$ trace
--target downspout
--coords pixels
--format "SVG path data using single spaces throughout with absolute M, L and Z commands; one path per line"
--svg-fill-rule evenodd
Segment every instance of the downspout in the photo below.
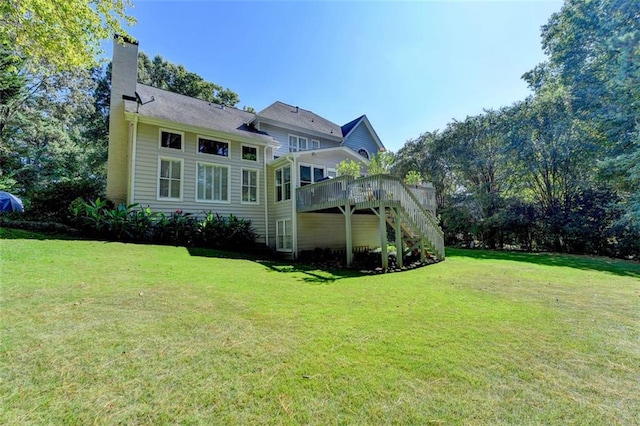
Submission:
M 268 194 L 268 185 L 267 183 L 268 179 L 267 156 L 267 152 L 268 146 L 265 146 L 263 156 L 263 183 L 264 195 L 263 199 L 265 206 L 264 211 L 265 209 L 265 245 L 269 248 L 269 229 L 270 223 L 269 225 L 268 205 L 269 201 Z
M 297 197 L 296 188 L 297 176 L 295 164 L 295 158 L 291 157 L 286 158 L 291 164 L 291 193 L 292 215 L 292 254 L 295 260 L 297 256 L 297 214 L 296 195 Z
M 138 116 L 139 115 L 135 114 L 133 119 L 132 126 L 133 124 L 131 152 L 130 158 L 131 158 L 129 177 L 129 182 L 130 186 L 129 193 L 127 197 L 127 204 L 134 204 L 135 173 L 136 155 L 137 138 Z

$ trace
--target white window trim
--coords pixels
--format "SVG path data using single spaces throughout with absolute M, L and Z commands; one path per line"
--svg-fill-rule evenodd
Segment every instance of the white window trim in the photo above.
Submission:
M 315 149 L 320 149 L 320 141 L 316 139 L 311 139 L 311 143 L 310 141 L 312 147 L 308 149 L 312 150 Z M 314 143 L 318 146 L 317 147 L 313 147 Z
M 311 184 L 316 183 L 314 180 L 313 168 L 323 169 L 323 177 L 327 177 L 327 167 L 320 165 L 316 164 L 306 163 L 300 162 L 299 164 L 298 162 L 298 167 L 303 166 L 311 167 L 311 177 L 312 179 Z M 301 174 L 302 173 L 298 172 L 298 186 L 299 188 L 302 184 L 301 179 Z
M 258 146 L 249 144 L 246 144 L 242 143 L 241 145 L 240 156 L 241 160 L 251 163 L 258 164 L 262 164 L 259 160 L 259 150 Z M 243 148 L 245 147 L 252 148 L 256 150 L 256 160 L 251 160 L 245 159 L 242 157 L 243 153 Z
M 241 168 L 240 183 L 240 196 L 241 204 L 256 205 L 260 204 L 260 170 L 252 168 Z M 256 201 L 246 201 L 242 200 L 243 176 L 244 171 L 255 172 L 256 174 Z
M 196 155 L 200 156 L 204 156 L 207 158 L 216 159 L 228 159 L 222 161 L 228 161 L 231 157 L 232 150 L 232 146 L 230 141 L 215 137 L 197 134 L 196 138 L 196 142 L 195 147 Z M 226 143 L 228 147 L 228 155 L 224 156 L 215 154 L 204 153 L 199 151 L 200 139 L 204 139 L 216 142 Z
M 281 203 L 289 201 L 293 198 L 293 194 L 294 182 L 292 181 L 293 177 L 293 171 L 291 165 L 284 165 L 274 170 L 274 195 L 275 203 Z M 284 190 L 285 185 L 284 184 L 284 172 L 283 175 L 283 182 L 282 186 L 283 190 L 283 197 L 282 201 L 277 199 L 277 174 L 278 170 L 283 170 L 288 167 L 290 170 L 290 179 L 289 183 L 290 187 L 290 198 L 286 199 L 284 196 L 285 191 Z
M 158 149 L 169 152 L 184 152 L 185 148 L 185 136 L 184 132 L 165 128 L 159 128 L 158 135 Z M 181 135 L 181 146 L 180 151 L 174 148 L 164 147 L 162 145 L 162 132 L 166 132 Z
M 357 153 L 362 156 L 363 155 L 359 152 L 362 151 L 363 151 L 367 154 L 366 157 L 363 156 L 365 158 L 368 160 L 372 159 L 371 158 L 371 155 L 367 149 L 363 147 L 359 147 L 361 148 L 358 148 Z
M 231 200 L 231 169 L 229 165 L 219 163 L 200 161 L 196 161 L 195 178 L 195 200 L 197 203 L 216 204 L 230 204 Z M 198 199 L 198 168 L 200 165 L 207 166 L 219 167 L 227 169 L 227 200 L 216 200 Z
M 288 152 L 298 152 L 305 151 L 309 150 L 309 138 L 292 134 L 288 134 L 288 147 L 289 151 Z M 291 151 L 291 142 L 290 140 L 292 137 L 296 139 L 296 142 L 295 151 Z M 307 143 L 307 147 L 305 149 L 301 149 L 300 146 L 300 139 L 304 139 Z
M 183 201 L 184 181 L 184 159 L 180 158 L 171 157 L 163 156 L 159 156 L 157 166 L 157 172 L 156 187 L 157 185 L 156 194 L 156 199 L 159 201 Z M 161 162 L 164 160 L 167 161 L 176 161 L 180 162 L 180 198 L 168 197 L 161 197 L 160 194 Z
M 292 228 L 293 223 L 292 219 L 289 218 L 285 219 L 281 219 L 276 221 L 276 251 L 283 252 L 293 252 L 293 226 Z M 286 232 L 281 236 L 285 237 L 287 236 L 286 231 L 286 222 L 290 223 L 291 234 L 289 234 L 291 238 L 291 248 L 286 248 L 285 240 L 283 237 L 283 246 L 279 248 L 278 241 L 281 234 L 277 231 L 279 231 L 279 224 L 283 222 L 283 228 Z

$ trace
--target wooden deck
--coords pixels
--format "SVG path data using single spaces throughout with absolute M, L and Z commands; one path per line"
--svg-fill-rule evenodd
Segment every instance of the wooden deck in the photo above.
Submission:
M 430 200 L 435 201 L 435 192 L 426 192 L 427 196 L 420 201 L 416 196 L 400 179 L 387 175 L 377 175 L 356 179 L 345 176 L 302 187 L 296 190 L 296 206 L 298 212 L 342 212 L 345 216 L 345 220 L 349 225 L 351 214 L 369 213 L 378 215 L 381 219 L 381 232 L 383 227 L 386 236 L 386 225 L 387 211 L 398 217 L 398 229 L 414 238 L 419 238 L 428 247 L 429 251 L 441 259 L 445 258 L 443 235 L 432 212 L 435 212 L 435 205 L 429 205 Z M 387 245 L 381 241 L 382 247 Z

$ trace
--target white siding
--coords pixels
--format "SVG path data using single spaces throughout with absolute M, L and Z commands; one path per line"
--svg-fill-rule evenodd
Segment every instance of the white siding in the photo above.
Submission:
M 227 217 L 230 214 L 250 220 L 259 237 L 258 241 L 263 243 L 266 234 L 264 208 L 265 201 L 263 163 L 264 148 L 258 148 L 258 162 L 241 160 L 241 148 L 242 142 L 200 134 L 200 136 L 229 143 L 229 158 L 197 153 L 197 133 L 184 132 L 183 150 L 176 150 L 159 148 L 159 127 L 139 122 L 136 150 L 134 197 L 133 201 L 144 207 L 149 206 L 153 210 L 168 213 L 180 210 L 200 215 L 203 211 L 212 211 Z M 229 203 L 196 202 L 196 161 L 225 165 L 230 168 L 230 186 Z M 182 187 L 182 201 L 157 200 L 158 170 L 158 160 L 159 156 L 183 159 L 184 165 Z M 251 205 L 241 203 L 241 168 L 257 170 L 259 182 L 258 188 L 259 204 Z M 171 127 L 162 128 L 171 131 Z
M 298 223 L 298 250 L 310 250 L 316 248 L 321 248 L 342 249 L 346 247 L 345 217 L 340 213 L 333 214 L 323 213 L 301 213 L 297 215 Z M 379 220 L 377 216 L 372 214 L 354 214 L 352 217 L 352 238 L 354 247 L 361 246 L 380 247 Z
M 276 221 L 283 219 L 292 219 L 292 205 L 294 196 L 293 191 L 294 186 L 292 181 L 292 200 L 277 202 L 275 200 L 276 196 L 275 191 L 275 170 L 278 168 L 291 163 L 283 163 L 276 167 L 268 167 L 267 174 L 267 200 L 269 212 L 269 240 L 266 244 L 273 249 L 275 249 L 276 241 Z

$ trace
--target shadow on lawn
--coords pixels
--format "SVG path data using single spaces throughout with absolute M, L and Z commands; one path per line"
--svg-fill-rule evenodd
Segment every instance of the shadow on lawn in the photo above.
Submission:
M 317 267 L 301 264 L 295 264 L 270 261 L 256 261 L 271 270 L 270 271 L 282 273 L 300 273 L 306 276 L 302 277 L 302 281 L 313 284 L 331 284 L 338 280 L 346 278 L 352 278 L 365 275 L 359 271 L 343 269 L 321 270 Z
M 267 268 L 269 272 L 288 273 L 299 273 L 304 275 L 302 281 L 313 284 L 330 284 L 340 279 L 356 277 L 364 275 L 363 273 L 353 270 L 330 269 L 324 270 L 316 266 L 314 266 L 275 259 L 264 253 L 239 253 L 219 250 L 199 248 L 188 248 L 188 252 L 192 256 L 215 258 L 247 260 L 253 261 Z
M 579 255 L 548 253 L 532 253 L 501 251 L 496 251 L 477 249 L 447 249 L 447 257 L 467 257 L 477 259 L 490 259 L 523 262 L 543 265 L 567 267 L 585 270 L 591 270 L 611 273 L 616 275 L 640 278 L 640 263 L 631 261 L 601 257 L 592 257 L 583 255 Z

